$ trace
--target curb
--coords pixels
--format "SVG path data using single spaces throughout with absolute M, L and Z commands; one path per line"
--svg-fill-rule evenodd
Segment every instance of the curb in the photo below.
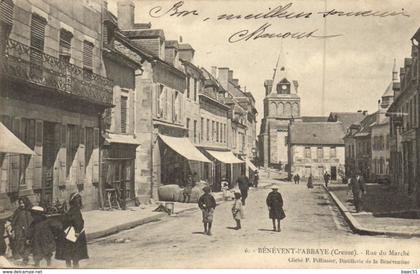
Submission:
M 128 222 L 123 224 L 117 225 L 113 227 L 99 231 L 88 233 L 86 233 L 87 242 L 90 242 L 99 238 L 101 238 L 126 230 L 149 223 L 157 221 L 165 217 L 169 217 L 170 216 L 166 213 L 156 213 L 156 215 L 151 216 Z M 198 210 L 198 206 L 197 208 L 187 208 L 176 212 L 177 214 L 192 211 Z M 216 203 L 220 203 L 224 201 L 222 197 L 218 197 L 217 199 L 216 197 Z
M 335 194 L 330 191 L 323 185 L 323 188 L 330 196 L 339 209 L 344 218 L 352 230 L 354 232 L 361 235 L 383 235 L 387 236 L 410 237 L 420 237 L 420 233 L 412 233 L 392 231 L 388 231 L 371 229 L 366 228 L 361 225 L 353 216 L 350 212 L 341 201 L 337 198 Z

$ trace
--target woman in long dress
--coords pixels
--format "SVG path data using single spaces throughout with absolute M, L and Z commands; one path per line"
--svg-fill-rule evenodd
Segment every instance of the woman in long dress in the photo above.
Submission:
M 22 264 L 25 265 L 28 263 L 28 259 L 30 251 L 29 247 L 26 243 L 27 239 L 29 236 L 29 228 L 32 222 L 31 209 L 32 205 L 29 199 L 25 196 L 18 199 L 18 207 L 15 211 L 13 215 L 11 220 L 12 232 L 12 238 L 11 246 L 13 254 L 14 259 L 23 259 Z
M 272 192 L 269 193 L 266 200 L 266 203 L 268 207 L 269 213 L 269 218 L 272 219 L 273 227 L 273 231 L 281 232 L 280 224 L 280 220 L 284 219 L 285 218 L 285 214 L 283 208 L 283 202 L 282 195 L 278 192 L 278 188 L 276 187 L 272 187 Z M 276 220 L 277 222 L 277 228 L 276 225 Z
M 57 249 L 56 253 L 55 258 L 59 260 L 66 260 L 66 266 L 68 267 L 79 268 L 79 261 L 84 259 L 88 259 L 87 243 L 84 228 L 84 221 L 82 217 L 81 211 L 82 203 L 82 196 L 78 193 L 72 193 L 69 200 L 70 208 L 66 213 L 63 218 L 63 225 L 64 231 L 67 231 L 69 227 L 73 227 L 75 232 L 76 240 L 75 242 L 67 239 L 65 233 L 60 238 L 57 244 Z

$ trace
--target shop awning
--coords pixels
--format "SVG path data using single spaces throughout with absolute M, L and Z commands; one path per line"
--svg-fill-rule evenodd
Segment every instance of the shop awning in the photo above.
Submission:
M 21 154 L 36 155 L 36 153 L 32 150 L 17 137 L 5 126 L 1 123 L 0 124 L 0 152 L 3 153 Z
M 174 137 L 163 135 L 159 135 L 159 136 L 163 142 L 176 152 L 187 159 L 191 161 L 207 162 L 210 163 L 212 162 L 198 150 L 188 138 L 180 137 Z
M 246 164 L 251 170 L 256 171 L 257 169 L 257 168 L 249 159 L 245 159 Z
M 221 162 L 229 164 L 234 164 L 243 163 L 243 161 L 239 159 L 230 151 L 220 151 L 208 150 L 206 151 L 216 159 Z
M 133 135 L 123 134 L 119 134 L 109 133 L 107 137 L 105 138 L 108 143 L 116 143 L 123 144 L 136 145 L 140 145 L 140 140 L 135 138 L 134 137 Z

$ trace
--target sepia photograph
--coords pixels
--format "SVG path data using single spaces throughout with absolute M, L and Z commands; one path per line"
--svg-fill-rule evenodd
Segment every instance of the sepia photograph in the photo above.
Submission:
M 3 273 L 38 273 L 68 269 L 92 270 L 169 269 L 366 269 L 389 269 L 401 274 L 417 274 L 420 264 L 420 4 L 417 0 L 25 0 L 0 0 L 0 236 L 0 268 Z

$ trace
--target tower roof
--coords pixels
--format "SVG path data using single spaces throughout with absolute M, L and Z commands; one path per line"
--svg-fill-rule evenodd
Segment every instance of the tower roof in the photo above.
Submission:
M 272 81 L 271 93 L 277 93 L 276 89 L 278 83 L 285 79 L 291 82 L 290 88 L 291 94 L 297 94 L 298 81 L 294 80 L 288 80 L 287 75 L 286 61 L 285 58 L 283 50 L 283 46 L 281 44 L 281 48 L 280 51 L 274 71 Z

